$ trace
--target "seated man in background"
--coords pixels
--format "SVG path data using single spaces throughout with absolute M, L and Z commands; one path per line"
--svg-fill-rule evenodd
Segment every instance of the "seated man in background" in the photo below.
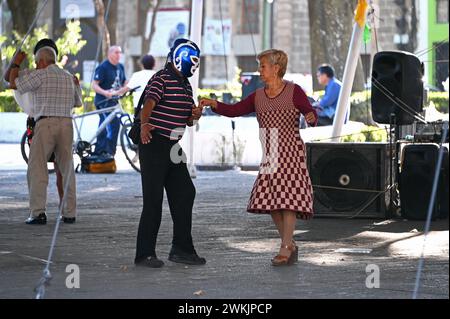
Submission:
M 312 105 L 316 109 L 318 116 L 318 126 L 323 126 L 332 125 L 333 123 L 335 113 L 342 84 L 340 81 L 335 78 L 335 72 L 332 66 L 327 64 L 323 64 L 318 68 L 317 75 L 317 79 L 320 85 L 325 86 L 325 95 L 317 102 Z

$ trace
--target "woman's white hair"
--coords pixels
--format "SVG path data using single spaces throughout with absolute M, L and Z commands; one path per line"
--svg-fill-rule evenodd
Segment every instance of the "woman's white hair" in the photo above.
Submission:
M 35 57 L 35 61 L 38 62 L 41 60 L 42 60 L 47 63 L 56 63 L 57 56 L 56 51 L 52 48 L 48 46 L 46 46 L 41 48 L 36 52 Z
M 257 56 L 257 60 L 261 61 L 261 59 L 265 58 L 272 65 L 278 65 L 280 68 L 278 74 L 279 78 L 283 78 L 287 70 L 288 58 L 287 54 L 284 51 L 280 50 L 273 49 L 269 49 L 258 54 Z

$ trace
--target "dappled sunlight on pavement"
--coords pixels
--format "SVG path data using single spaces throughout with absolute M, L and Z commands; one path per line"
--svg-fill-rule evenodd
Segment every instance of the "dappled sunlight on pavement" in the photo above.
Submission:
M 292 267 L 272 268 L 270 261 L 278 252 L 280 240 L 269 215 L 255 215 L 246 213 L 247 202 L 255 177 L 255 173 L 234 171 L 214 172 L 199 171 L 194 183 L 197 191 L 193 214 L 193 236 L 197 252 L 208 260 L 206 266 L 196 267 L 170 263 L 167 259 L 172 237 L 172 223 L 166 200 L 163 206 L 163 217 L 156 253 L 166 264 L 162 269 L 140 269 L 133 266 L 137 230 L 142 204 L 140 175 L 132 171 L 120 170 L 115 174 L 77 174 L 78 206 L 77 222 L 72 225 L 62 224 L 51 269 L 53 277 L 52 284 L 47 291 L 47 298 L 410 298 L 413 287 L 418 259 L 422 247 L 424 222 L 420 221 L 316 218 L 310 221 L 299 221 L 294 236 L 299 248 L 299 262 Z M 0 298 L 33 298 L 33 289 L 42 272 L 43 262 L 47 257 L 58 205 L 54 175 L 49 176 L 48 225 L 34 227 L 23 224 L 28 212 L 28 195 L 25 170 L 1 170 L 0 176 Z M 439 220 L 432 223 L 432 228 L 427 245 L 422 294 L 422 298 L 448 298 L 448 220 Z M 66 268 L 70 263 L 80 266 L 81 285 L 79 289 L 72 290 L 65 288 Z M 367 268 L 370 264 L 380 268 L 380 289 L 366 288 Z

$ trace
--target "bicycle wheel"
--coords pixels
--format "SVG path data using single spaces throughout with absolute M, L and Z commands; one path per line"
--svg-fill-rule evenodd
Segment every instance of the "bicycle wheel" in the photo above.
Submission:
M 134 169 L 138 172 L 140 172 L 140 168 L 139 155 L 138 145 L 135 145 L 130 139 L 128 135 L 128 133 L 132 126 L 132 123 L 126 123 L 122 125 L 120 136 L 120 138 L 121 146 L 127 160 L 133 168 Z
M 29 146 L 27 137 L 27 133 L 26 130 L 21 139 L 20 147 L 21 145 L 21 153 L 24 160 L 28 165 L 29 151 L 30 147 Z M 49 174 L 51 174 L 55 172 L 54 165 L 52 162 L 48 162 L 47 165 Z

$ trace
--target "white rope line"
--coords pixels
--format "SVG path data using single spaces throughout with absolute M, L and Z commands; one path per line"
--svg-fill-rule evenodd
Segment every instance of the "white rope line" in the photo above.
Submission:
M 449 38 L 448 36 L 447 38 L 441 41 L 430 47 L 420 50 L 413 54 L 417 55 L 417 57 L 420 57 L 428 53 L 433 50 L 437 49 L 448 42 Z
M 406 112 L 413 116 L 418 120 L 424 123 L 427 123 L 422 115 L 414 110 L 413 108 L 408 105 L 403 101 L 394 95 L 395 94 L 383 85 L 383 84 L 373 77 L 372 76 L 372 81 L 374 81 L 374 86 L 378 88 L 381 92 L 399 107 Z M 399 104 L 400 102 L 404 107 L 404 108 Z
M 68 171 L 66 171 L 64 185 L 64 191 L 63 198 L 59 206 L 59 210 L 54 230 L 47 260 L 46 265 L 43 271 L 43 275 L 39 281 L 37 286 L 35 289 L 36 295 L 36 299 L 43 299 L 45 295 L 45 287 L 49 285 L 52 277 L 50 270 L 50 266 L 56 244 L 57 237 L 61 220 L 63 210 L 65 206 L 67 199 L 68 195 L 68 190 L 71 179 L 76 177 L 74 176 L 73 161 L 72 165 L 68 166 Z
M 357 132 L 355 133 L 351 133 L 343 135 L 336 136 L 324 138 L 309 140 L 308 143 L 320 142 L 329 140 L 334 139 L 352 136 L 354 135 L 365 134 L 373 133 L 374 132 L 387 131 L 387 135 L 388 134 L 389 128 L 381 128 L 377 129 Z
M 445 142 L 448 132 L 448 121 L 444 125 L 442 137 L 440 145 L 440 149 L 435 171 L 433 184 L 431 196 L 429 204 L 424 233 L 424 237 L 421 255 L 417 269 L 414 291 L 413 292 L 412 299 L 417 299 L 419 294 L 421 274 L 422 274 L 424 263 L 426 244 L 428 236 L 430 229 L 431 223 L 437 191 L 440 173 L 443 159 L 444 151 L 444 147 L 442 146 Z
M 352 216 L 348 217 L 348 219 L 352 219 L 357 217 L 358 216 L 368 207 L 381 195 L 391 190 L 395 185 L 394 183 L 393 185 L 391 185 L 386 189 L 383 191 L 377 193 L 379 194 L 376 195 L 363 206 L 357 213 Z
M 45 295 L 45 287 L 49 285 L 52 277 L 50 270 L 50 266 L 56 244 L 57 237 L 61 220 L 62 212 L 67 200 L 68 195 L 68 190 L 71 178 L 75 178 L 74 174 L 73 163 L 72 161 L 72 165 L 68 166 L 68 170 L 65 176 L 64 191 L 63 198 L 59 206 L 59 210 L 50 247 L 46 265 L 43 271 L 43 274 L 36 288 L 35 287 L 36 295 L 36 299 L 43 299 Z
M 377 190 L 365 189 L 360 189 L 350 188 L 340 187 L 321 185 L 311 185 L 316 188 L 329 189 L 344 191 L 360 192 L 379 193 L 383 193 L 386 191 L 384 190 L 380 190 L 382 191 Z
M 373 83 L 372 83 L 375 87 L 379 89 L 381 93 L 387 97 L 389 99 L 397 106 L 405 112 L 412 116 L 417 120 L 425 124 L 427 124 L 428 123 L 422 115 L 413 109 L 403 101 L 395 96 L 391 91 L 381 84 L 378 80 L 373 77 L 372 76 Z M 400 105 L 400 104 L 400 103 L 404 105 Z
M 413 292 L 412 299 L 417 299 L 420 287 L 420 280 L 423 269 L 424 261 L 424 256 L 427 238 L 428 236 L 431 224 L 431 220 L 437 188 L 444 150 L 442 146 L 446 139 L 448 132 L 448 121 L 444 125 L 440 147 L 440 150 L 434 178 L 432 192 L 430 201 L 428 209 L 427 218 L 425 226 L 423 245 L 421 255 L 417 269 L 414 291 Z M 429 52 L 437 49 L 448 41 L 448 38 L 430 47 L 416 52 L 415 54 L 417 57 L 421 57 Z M 385 89 L 388 93 L 392 94 L 395 99 L 396 97 L 380 83 L 372 77 L 374 86 L 378 84 Z M 393 102 L 398 106 L 408 113 L 409 113 L 400 106 L 396 101 L 391 99 L 391 97 L 387 95 L 387 93 L 380 89 L 381 92 L 389 98 Z M 375 32 L 376 47 L 378 53 L 378 41 L 376 32 L 376 28 L 374 28 Z M 427 124 L 426 120 L 421 116 L 420 122 Z M 417 119 L 415 110 L 413 110 L 413 116 Z M 409 106 L 399 100 L 401 102 L 409 109 Z
M 366 203 L 362 208 L 353 215 L 346 218 L 351 219 L 355 218 L 358 216 L 368 207 L 381 195 L 387 192 L 392 189 L 395 185 L 391 185 L 384 190 L 379 191 L 375 190 L 361 189 L 348 188 L 338 187 L 327 186 L 317 185 L 311 185 L 315 188 L 331 189 L 335 190 L 346 191 L 360 192 L 375 193 L 376 195 L 367 202 Z

